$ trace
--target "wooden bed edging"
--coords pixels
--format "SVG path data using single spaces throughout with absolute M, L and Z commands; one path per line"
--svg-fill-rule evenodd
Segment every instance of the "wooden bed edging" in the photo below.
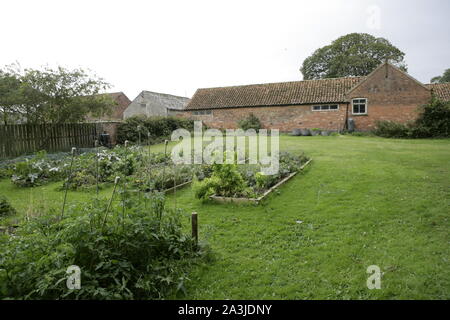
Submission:
M 289 175 L 270 188 L 261 196 L 257 198 L 240 198 L 226 197 L 218 196 L 214 195 L 210 196 L 210 199 L 216 202 L 221 203 L 239 203 L 248 204 L 250 203 L 257 204 L 267 197 L 269 194 L 296 175 L 296 174 L 302 170 L 308 165 L 309 165 L 312 160 L 313 159 L 309 159 L 305 164 L 300 167 L 299 171 L 294 172 Z

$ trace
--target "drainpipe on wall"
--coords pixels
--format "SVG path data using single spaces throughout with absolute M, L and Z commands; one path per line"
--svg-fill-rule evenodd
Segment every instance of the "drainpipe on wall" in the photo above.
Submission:
M 349 102 L 347 102 L 346 105 L 345 121 L 344 123 L 343 130 L 348 130 L 348 114 Z

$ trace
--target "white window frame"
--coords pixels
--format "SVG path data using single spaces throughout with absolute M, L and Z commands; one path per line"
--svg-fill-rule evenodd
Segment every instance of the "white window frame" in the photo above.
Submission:
M 339 111 L 340 107 L 340 105 L 338 104 L 323 104 L 319 105 L 319 104 L 317 105 L 313 105 L 311 108 L 312 111 L 317 112 L 324 112 L 335 111 Z M 316 110 L 314 110 L 314 107 L 321 107 L 324 106 L 337 106 L 337 109 Z
M 212 115 L 212 110 L 195 110 L 197 111 L 193 111 L 193 115 Z
M 368 99 L 366 98 L 352 98 L 352 115 L 367 115 L 368 113 Z M 365 112 L 363 113 L 359 113 L 361 112 L 355 113 L 354 110 L 354 101 L 357 100 L 365 100 Z M 359 105 L 362 103 L 355 103 Z

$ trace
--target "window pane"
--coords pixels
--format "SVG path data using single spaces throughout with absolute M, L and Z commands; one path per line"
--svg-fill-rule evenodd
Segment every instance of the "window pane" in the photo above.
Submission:
M 360 105 L 359 110 L 360 113 L 365 113 L 365 105 Z
M 316 111 L 320 110 L 320 106 L 313 106 L 313 110 Z
M 330 108 L 330 110 L 337 110 L 338 108 L 338 106 L 336 105 L 331 105 Z
M 329 110 L 329 106 L 328 105 L 324 105 L 323 107 L 322 105 L 322 110 Z

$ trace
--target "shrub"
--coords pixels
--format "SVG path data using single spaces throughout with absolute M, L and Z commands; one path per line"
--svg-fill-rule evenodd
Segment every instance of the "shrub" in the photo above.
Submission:
M 238 125 L 240 128 L 244 130 L 253 129 L 257 131 L 261 129 L 262 127 L 262 125 L 259 119 L 252 113 L 250 113 L 248 117 L 244 119 L 238 121 Z
M 4 196 L 0 196 L 0 217 L 4 217 L 13 215 L 17 212 L 16 211 L 9 202 Z
M 149 117 L 135 116 L 127 119 L 117 127 L 117 141 L 122 144 L 127 140 L 135 143 L 139 141 L 139 132 L 141 132 L 141 143 L 147 144 L 148 140 L 148 134 L 150 134 L 150 144 L 161 143 L 164 139 L 168 139 L 173 131 L 179 128 L 183 128 L 189 130 L 193 130 L 193 120 L 175 117 Z
M 60 221 L 53 215 L 42 216 L 24 224 L 14 237 L 2 238 L 0 257 L 0 298 L 19 299 L 162 299 L 179 291 L 183 291 L 190 269 L 204 253 L 202 246 L 196 246 L 191 236 L 183 232 L 180 211 L 167 210 L 164 205 L 164 197 L 160 194 L 153 194 L 145 201 L 150 201 L 149 207 L 142 202 L 135 202 L 125 211 L 120 207 L 112 206 L 105 224 L 106 201 L 94 201 L 70 208 L 65 217 Z M 81 290 L 68 290 L 66 286 L 67 277 L 66 270 L 71 264 L 81 268 Z
M 374 133 L 379 136 L 393 138 L 429 138 L 450 137 L 450 102 L 443 102 L 433 97 L 430 103 L 421 107 L 421 113 L 415 122 L 405 124 L 388 121 L 378 121 Z
M 426 137 L 450 137 L 450 102 L 443 102 L 433 97 L 430 103 L 422 107 L 422 111 L 415 123 L 412 129 L 412 135 L 419 138 Z
M 408 125 L 391 121 L 387 121 L 383 120 L 384 121 L 377 121 L 376 123 L 376 127 L 374 131 L 375 134 L 382 137 L 399 138 L 405 138 L 410 137 L 411 133 L 410 128 Z

